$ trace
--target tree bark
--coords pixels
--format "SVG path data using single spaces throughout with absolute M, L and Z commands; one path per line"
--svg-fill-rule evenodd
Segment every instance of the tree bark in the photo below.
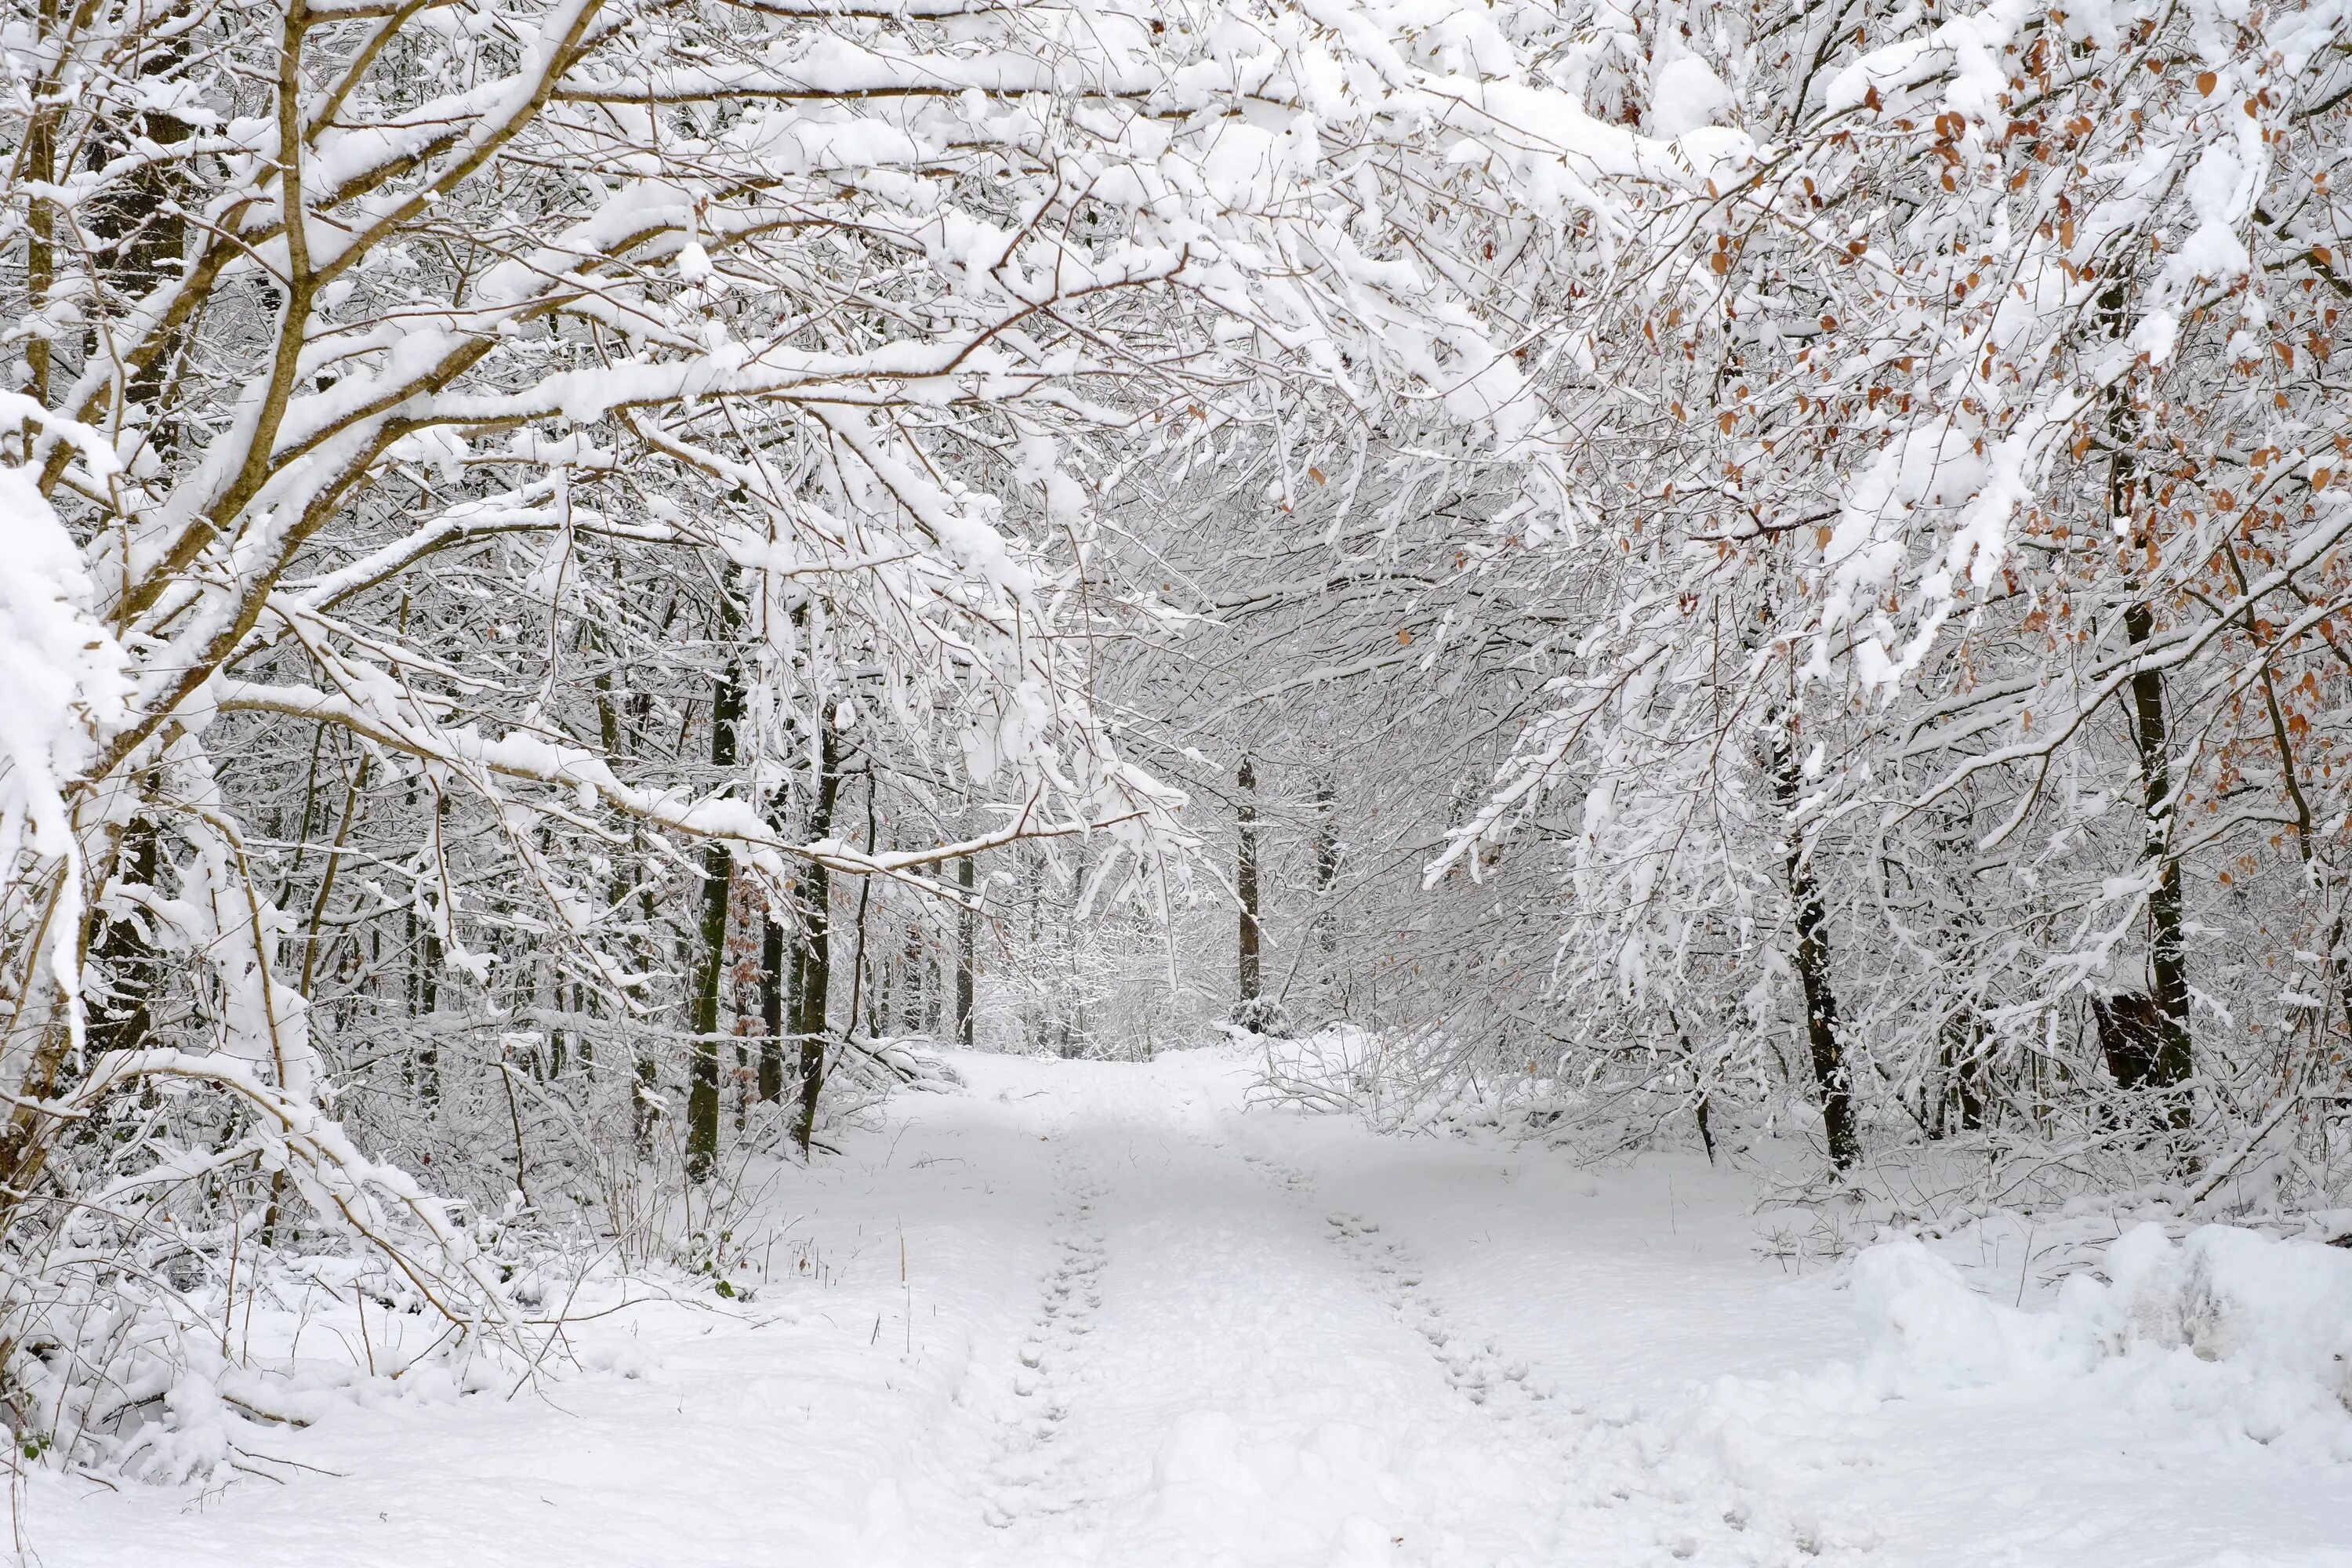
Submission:
M 772 907 L 762 911 L 761 1000 L 762 1037 L 758 1068 L 757 1089 L 761 1101 L 769 1103 L 780 1102 L 782 1096 L 784 1018 L 787 984 L 785 970 L 785 925 Z
M 1255 795 L 1255 780 L 1251 760 L 1243 758 L 1236 776 L 1237 793 L 1238 841 L 1235 882 L 1239 909 L 1237 941 L 1238 984 L 1240 1001 L 1245 1009 L 1261 995 L 1261 936 L 1259 918 L 1259 844 Z
M 185 194 L 184 166 L 166 158 L 147 162 L 92 204 L 87 221 L 93 235 L 109 245 L 97 267 L 101 277 L 127 300 L 136 300 L 177 272 L 184 258 L 187 224 L 180 203 Z M 130 371 L 125 400 L 152 411 L 146 438 L 157 450 L 167 453 L 176 445 L 163 406 L 169 395 L 168 379 L 185 331 L 173 334 L 173 344 Z M 192 125 L 173 114 L 150 107 L 140 113 L 140 135 L 162 150 L 173 148 L 192 135 Z M 142 50 L 142 77 L 159 79 L 185 62 L 192 35 L 181 31 L 158 48 Z M 120 154 L 129 149 L 111 140 L 93 151 L 100 160 Z
M 89 1047 L 95 1053 L 137 1050 L 145 1044 L 152 1026 L 152 1005 L 157 958 L 138 920 L 107 918 L 92 948 L 91 958 L 106 986 L 106 994 L 93 1010 L 88 1027 Z M 160 870 L 160 838 L 154 823 L 142 815 L 125 828 L 117 859 L 120 881 L 152 888 Z
M 722 840 L 712 839 L 704 848 L 704 897 L 698 933 L 701 952 L 690 1016 L 691 1062 L 688 1110 L 688 1169 L 692 1180 L 708 1179 L 716 1159 L 719 1135 L 719 1011 L 727 963 L 727 939 L 733 875 L 733 854 Z M 739 666 L 730 663 L 714 692 L 711 763 L 723 775 L 737 762 L 737 729 L 743 716 L 744 698 Z M 722 613 L 722 622 L 731 624 L 732 616 Z
M 2143 773 L 2144 856 L 2157 866 L 2158 880 L 2147 900 L 2150 982 L 2158 1016 L 2159 1037 L 2148 1081 L 2151 1087 L 2173 1091 L 2188 1082 L 2193 1072 L 2186 957 L 2185 921 L 2179 863 L 2171 851 L 2171 792 L 2168 762 L 2168 737 L 2160 672 L 2146 669 L 2135 672 L 2130 684 L 2134 741 Z M 2126 635 L 2135 647 L 2145 643 L 2154 631 L 2150 607 L 2142 602 L 2126 606 Z M 2185 1098 L 2177 1097 L 2169 1113 L 2173 1126 L 2186 1128 L 2189 1110 Z
M 1847 1069 L 1838 1035 L 1836 1004 L 1831 975 L 1826 909 L 1818 881 L 1807 858 L 1802 832 L 1788 821 L 1787 873 L 1798 938 L 1796 962 L 1804 1001 L 1808 1045 L 1832 1167 L 1842 1173 L 1859 1161 L 1860 1148 L 1852 1107 Z M 1793 815 L 1802 786 L 1791 733 L 1784 727 L 1775 740 L 1773 763 L 1775 792 L 1785 818 Z
M 959 911 L 959 945 L 956 978 L 955 1019 L 958 1042 L 966 1049 L 973 1047 L 975 1037 L 978 920 L 975 905 L 976 870 L 974 857 L 963 856 L 958 861 L 958 880 L 964 900 Z
M 2135 669 L 2128 687 L 2131 734 L 2142 778 L 2143 857 L 2157 868 L 2157 882 L 2147 900 L 2149 978 L 2158 1036 L 2147 1083 L 2153 1089 L 2173 1092 L 2168 1120 L 2178 1130 L 2188 1127 L 2190 1109 L 2181 1089 L 2193 1074 L 2183 899 L 2179 863 L 2172 849 L 2173 792 L 2169 773 L 2169 738 L 2162 672 L 2146 668 Z M 2155 607 L 2140 587 L 2139 571 L 2158 549 L 2151 510 L 2140 504 L 2135 453 L 2140 424 L 2128 376 L 2110 385 L 2105 392 L 2107 432 L 2112 447 L 2106 493 L 2110 518 L 2129 521 L 2131 599 L 2123 608 L 2126 641 L 2136 651 L 2144 647 L 2156 633 Z M 2101 296 L 2101 309 L 2117 336 L 2123 331 L 2127 299 L 2121 281 Z
M 26 280 L 28 310 L 37 316 L 44 312 L 55 278 L 55 205 L 47 198 L 34 195 L 27 203 Z M 26 124 L 24 147 L 24 178 L 29 191 L 56 188 L 56 124 L 60 108 L 48 104 L 38 104 Z M 45 321 L 26 341 L 27 391 L 37 403 L 48 405 L 53 355 Z M 61 24 L 59 0 L 39 0 L 36 36 L 46 47 L 58 37 Z
M 1338 934 L 1336 913 L 1328 905 L 1340 868 L 1337 787 L 1331 776 L 1326 773 L 1318 780 L 1316 790 L 1317 825 L 1315 842 L 1316 887 L 1319 904 L 1316 921 L 1318 944 L 1328 962 L 1336 953 Z
M 830 879 L 827 868 L 813 863 L 803 873 L 797 887 L 800 905 L 794 964 L 793 1034 L 798 1041 L 799 1105 L 794 1137 L 805 1157 L 812 1142 L 825 1067 L 830 994 Z M 829 711 L 821 710 L 819 720 L 819 761 L 816 788 L 807 826 L 811 839 L 830 836 L 840 782 L 839 742 Z

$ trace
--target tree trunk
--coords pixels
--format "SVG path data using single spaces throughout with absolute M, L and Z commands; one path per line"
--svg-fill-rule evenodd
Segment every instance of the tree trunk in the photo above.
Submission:
M 438 997 L 438 978 L 443 963 L 444 951 L 441 938 L 436 929 L 428 928 L 421 940 L 423 956 L 419 991 L 420 1016 L 427 1021 L 428 1032 L 419 1058 L 419 1081 L 426 1104 L 438 1105 L 441 1089 L 437 1031 Z
M 1255 778 L 1250 759 L 1244 757 L 1235 778 L 1238 791 L 1238 840 L 1235 883 L 1239 908 L 1237 940 L 1238 988 L 1243 1010 L 1246 1013 L 1261 994 L 1261 968 L 1259 910 L 1259 843 L 1255 796 Z
M 1328 962 L 1336 952 L 1338 934 L 1336 913 L 1328 903 L 1338 879 L 1340 863 L 1336 784 L 1327 773 L 1318 780 L 1316 790 L 1317 825 L 1315 842 L 1315 870 L 1318 899 L 1317 932 L 1320 948 Z
M 767 1103 L 780 1102 L 782 1096 L 783 1053 L 782 1043 L 787 982 L 784 970 L 785 925 L 772 908 L 762 912 L 761 1003 L 762 1033 L 756 1085 L 761 1100 Z
M 2157 884 L 2147 899 L 2149 977 L 2158 1035 L 2147 1082 L 2151 1088 L 2177 1092 L 2193 1073 L 2180 864 L 2172 850 L 2172 789 L 2169 774 L 2169 740 L 2161 671 L 2144 668 L 2134 671 L 2128 691 L 2132 738 L 2142 775 L 2143 856 L 2157 867 Z M 2105 394 L 2108 434 L 2112 446 L 2107 489 L 2110 517 L 2129 521 L 2134 595 L 2122 612 L 2126 637 L 2134 650 L 2143 648 L 2156 631 L 2154 606 L 2138 588 L 2138 569 L 2158 549 L 2152 510 L 2141 504 L 2134 454 L 2140 426 L 2128 376 L 2110 385 Z M 2127 301 L 2121 281 L 2101 297 L 2101 309 L 2120 336 Z M 2175 1092 L 2168 1117 L 2176 1129 L 2188 1127 L 2190 1109 L 2185 1094 Z
M 719 1016 L 724 978 L 728 966 L 727 942 L 733 870 L 732 852 L 722 840 L 712 839 L 704 850 L 704 898 L 698 933 L 701 956 L 690 1013 L 691 1068 L 688 1108 L 688 1169 L 692 1180 L 708 1179 L 717 1156 L 719 1134 Z M 737 762 L 737 729 L 743 716 L 744 698 L 739 668 L 730 662 L 718 685 L 713 700 L 711 763 L 721 775 Z M 721 624 L 731 625 L 733 616 L 721 610 Z
M 2187 1083 L 2193 1070 L 2180 865 L 2171 851 L 2168 738 L 2161 673 L 2143 668 L 2133 675 L 2130 685 L 2134 741 L 2142 770 L 2145 858 L 2156 864 L 2158 880 L 2147 899 L 2150 981 L 2159 1016 L 2160 1038 L 2149 1083 L 2168 1089 Z M 2146 603 L 2126 605 L 2125 618 L 2127 637 L 2135 647 L 2144 644 L 2153 633 L 2153 615 Z M 2186 1126 L 2189 1108 L 2184 1100 L 2173 1106 L 2174 1125 Z
M 109 285 L 134 300 L 177 272 L 184 259 L 187 222 L 183 208 L 186 165 L 165 157 L 148 160 L 91 205 L 87 220 L 92 232 L 109 246 L 96 268 Z M 177 443 L 163 411 L 179 343 L 132 372 L 125 390 L 126 401 L 155 412 L 145 436 L 156 451 L 168 454 Z M 173 114 L 150 107 L 139 115 L 138 134 L 162 150 L 175 146 L 192 135 L 192 125 Z M 192 34 L 181 31 L 160 47 L 143 51 L 141 76 L 159 79 L 185 63 Z M 92 151 L 99 160 L 119 155 L 130 149 L 111 140 Z
M 1831 978 L 1825 902 L 1807 857 L 1802 833 L 1790 821 L 1787 854 L 1788 882 L 1798 937 L 1796 965 L 1802 986 L 1810 1054 L 1832 1170 L 1843 1172 L 1859 1161 L 1860 1150 L 1853 1115 L 1847 1070 L 1838 1037 L 1835 997 Z M 1775 740 L 1773 763 L 1775 792 L 1785 817 L 1793 815 L 1802 786 L 1791 733 L 1784 727 Z
M 968 855 L 958 859 L 958 881 L 964 900 L 959 910 L 959 946 L 956 978 L 955 1017 L 958 1042 L 966 1049 L 973 1047 L 975 1037 L 978 919 L 975 906 L 976 869 L 974 858 Z
M 46 197 L 36 195 L 27 201 L 26 283 L 29 312 L 43 313 L 55 279 L 55 205 Z M 56 122 L 62 106 L 44 104 L 37 107 L 27 121 L 23 150 L 23 180 L 30 192 L 56 188 Z M 27 390 L 34 400 L 46 405 L 50 402 L 51 347 L 45 331 L 36 331 L 26 339 Z M 59 37 L 61 17 L 58 0 L 39 0 L 36 35 L 45 47 Z
M 821 864 L 811 864 L 803 874 L 798 888 L 800 906 L 794 970 L 793 1033 L 798 1041 L 799 1105 L 794 1137 L 805 1157 L 812 1142 L 825 1067 L 830 994 L 830 871 Z M 815 794 L 808 823 L 809 838 L 825 838 L 831 833 L 840 780 L 839 742 L 829 712 L 821 707 L 819 721 L 819 763 Z
M 106 994 L 92 1012 L 88 1029 L 89 1048 L 94 1053 L 136 1050 L 145 1044 L 152 1026 L 152 1004 L 156 971 L 155 953 L 138 920 L 108 918 L 92 947 L 91 959 L 106 987 Z M 119 879 L 128 884 L 152 888 L 160 868 L 160 837 L 153 822 L 142 815 L 124 830 L 117 859 Z

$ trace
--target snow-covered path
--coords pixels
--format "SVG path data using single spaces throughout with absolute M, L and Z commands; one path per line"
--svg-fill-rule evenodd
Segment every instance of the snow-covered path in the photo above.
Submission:
M 1063 1200 L 1055 1226 L 1058 1258 L 1016 1356 L 1013 1394 L 1034 1406 L 988 1489 L 986 1516 L 1006 1531 L 1003 1559 L 1026 1563 L 1398 1563 L 1418 1543 L 1443 1561 L 1628 1563 L 1696 1543 L 1685 1510 L 1583 1506 L 1571 1477 L 1581 1423 L 1507 1349 L 1448 1317 L 1411 1252 L 1382 1237 L 1377 1221 L 1327 1201 L 1300 1170 L 1221 1133 L 1214 1107 L 1201 1093 L 1175 1101 L 1097 1094 L 1057 1130 Z
M 2169 1383 L 2097 1382 L 1888 1400 L 1841 1369 L 1862 1350 L 1836 1273 L 1761 1259 L 1747 1187 L 1689 1159 L 1595 1177 L 1549 1155 L 1451 1141 L 1377 1139 L 1347 1121 L 1241 1110 L 1248 1064 L 1197 1051 L 1141 1066 L 959 1058 L 969 1094 L 908 1098 L 835 1163 L 778 1172 L 768 1212 L 789 1223 L 771 1282 L 749 1303 L 648 1303 L 581 1325 L 571 1344 L 583 1368 L 525 1393 L 433 1400 L 380 1386 L 371 1405 L 245 1441 L 257 1470 L 207 1489 L 104 1489 L 40 1475 L 19 1500 L 24 1535 L 50 1568 L 305 1563 L 623 1568 L 797 1563 L 826 1568 L 1224 1568 L 1722 1563 L 2259 1565 L 2352 1563 L 2338 1526 L 2352 1501 L 2344 1467 L 2211 1438 Z

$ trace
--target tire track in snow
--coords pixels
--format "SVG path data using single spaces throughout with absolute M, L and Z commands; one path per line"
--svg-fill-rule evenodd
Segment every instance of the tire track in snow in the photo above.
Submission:
M 1725 1475 L 1709 1476 L 1711 1486 L 1666 1470 L 1675 1445 L 1667 1435 L 1630 1409 L 1595 1410 L 1561 1395 L 1554 1381 L 1527 1358 L 1513 1354 L 1499 1339 L 1476 1333 L 1455 1321 L 1423 1282 L 1425 1271 L 1409 1246 L 1383 1233 L 1378 1222 L 1345 1207 L 1327 1208 L 1325 1237 L 1349 1261 L 1360 1281 L 1420 1337 L 1460 1398 L 1526 1441 L 1536 1441 L 1549 1454 L 1575 1504 L 1601 1510 L 1637 1506 L 1658 1515 L 1654 1536 L 1663 1560 L 1768 1565 L 1809 1565 L 1822 1561 L 1822 1546 L 1811 1528 L 1792 1527 L 1777 1510 L 1761 1507 Z M 1275 1154 L 1241 1148 L 1243 1162 L 1302 1208 L 1324 1207 L 1312 1176 Z
M 1035 1315 L 1018 1347 L 1011 1374 L 1012 1402 L 1004 1450 L 996 1458 L 982 1500 L 982 1517 L 992 1528 L 1010 1529 L 1024 1520 L 1049 1518 L 1076 1507 L 1084 1499 L 1071 1489 L 1068 1458 L 1059 1443 L 1068 1413 L 1075 1361 L 1100 1305 L 1098 1276 L 1107 1254 L 1106 1236 L 1097 1214 L 1106 1188 L 1090 1166 L 1066 1149 L 1057 1158 L 1062 1197 L 1050 1224 L 1056 1260 L 1043 1279 Z

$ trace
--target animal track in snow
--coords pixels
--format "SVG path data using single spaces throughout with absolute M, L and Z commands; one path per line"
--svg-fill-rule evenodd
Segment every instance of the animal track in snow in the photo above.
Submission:
M 1507 1354 L 1496 1341 L 1476 1339 L 1448 1322 L 1444 1308 L 1422 1290 L 1423 1270 L 1404 1245 L 1382 1234 L 1378 1223 L 1352 1211 L 1334 1210 L 1326 1215 L 1326 1235 L 1347 1255 L 1392 1311 L 1416 1331 L 1444 1371 L 1448 1382 L 1472 1403 L 1507 1418 L 1520 1407 L 1549 1398 L 1549 1387 L 1532 1377 L 1527 1360 Z M 1264 1178 L 1305 1201 L 1312 1200 L 1315 1184 L 1304 1172 L 1273 1156 L 1251 1151 L 1241 1157 Z
M 1380 1222 L 1350 1209 L 1330 1206 L 1322 1215 L 1325 1237 L 1352 1262 L 1367 1286 L 1424 1342 L 1449 1384 L 1466 1403 L 1549 1451 L 1584 1507 L 1612 1510 L 1640 1499 L 1663 1515 L 1655 1544 L 1667 1559 L 1689 1561 L 1706 1544 L 1717 1549 L 1717 1560 L 1759 1564 L 1809 1564 L 1819 1560 L 1821 1546 L 1808 1531 L 1797 1527 L 1784 1540 L 1767 1542 L 1752 1528 L 1761 1512 L 1727 1477 L 1716 1479 L 1717 1488 L 1729 1487 L 1738 1500 L 1729 1514 L 1700 1507 L 1691 1490 L 1658 1471 L 1663 1434 L 1639 1427 L 1637 1412 L 1592 1409 L 1562 1395 L 1549 1377 L 1499 1340 L 1475 1332 L 1453 1320 L 1424 1282 L 1425 1269 L 1408 1246 L 1382 1231 Z M 1263 1178 L 1307 1206 L 1318 1206 L 1316 1184 L 1307 1173 L 1273 1155 L 1246 1151 L 1240 1157 Z
M 1451 1385 L 1473 1404 L 1507 1420 L 1549 1397 L 1549 1385 L 1532 1377 L 1528 1362 L 1507 1352 L 1499 1342 L 1474 1335 L 1450 1322 L 1444 1308 L 1422 1291 L 1423 1269 L 1402 1245 L 1383 1236 L 1377 1223 L 1349 1212 L 1334 1212 L 1326 1218 L 1328 1235 L 1372 1280 L 1379 1294 L 1426 1342 Z
M 992 1526 L 1008 1530 L 1024 1518 L 1051 1516 L 1066 1511 L 1081 1500 L 1068 1493 L 1064 1476 L 1066 1462 L 1055 1447 L 1067 1413 L 1071 1362 L 1081 1341 L 1090 1332 L 1100 1299 L 1097 1278 L 1107 1255 L 1106 1240 L 1096 1213 L 1104 1190 L 1092 1172 L 1065 1158 L 1059 1170 L 1064 1196 L 1051 1222 L 1056 1258 L 1041 1281 L 1036 1315 L 1016 1349 L 1011 1376 L 1014 1409 L 1007 1423 L 1005 1448 L 992 1468 L 992 1481 L 982 1499 L 983 1516 Z

